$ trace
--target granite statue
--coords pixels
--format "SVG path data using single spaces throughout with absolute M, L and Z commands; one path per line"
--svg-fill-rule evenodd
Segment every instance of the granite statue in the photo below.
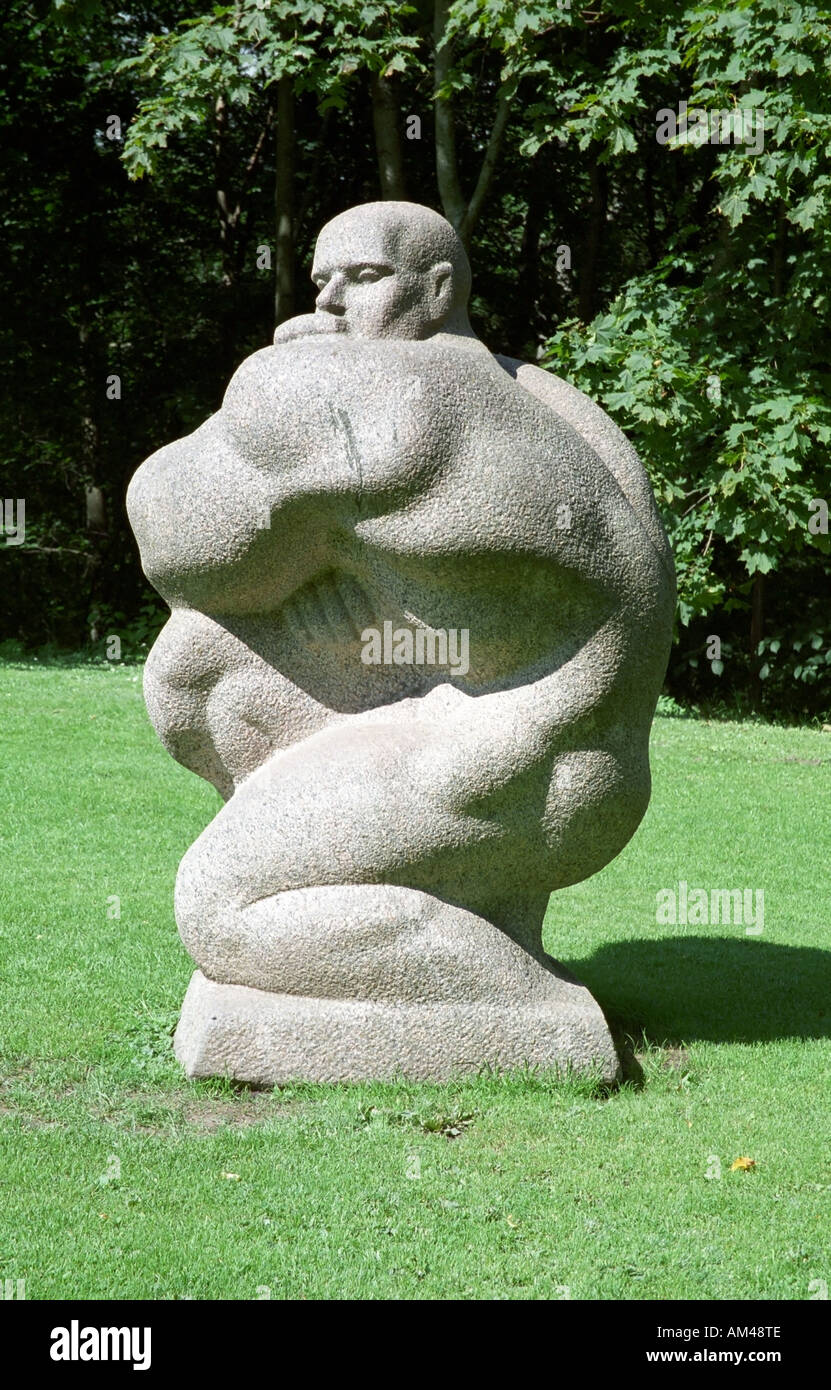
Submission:
M 175 914 L 182 941 L 198 966 L 185 999 L 174 1047 L 190 1076 L 224 1074 L 255 1084 L 403 1076 L 439 1079 L 489 1066 L 534 1066 L 617 1077 L 618 1060 L 603 1012 L 584 986 L 544 951 L 541 931 L 550 893 L 598 872 L 622 850 L 642 819 L 650 794 L 648 734 L 669 651 L 674 599 L 673 563 L 643 467 L 619 428 L 586 396 L 549 372 L 491 352 L 474 334 L 466 313 L 472 272 L 452 225 L 426 206 L 385 201 L 354 207 L 322 228 L 313 257 L 316 309 L 279 326 L 273 344 L 247 358 L 232 378 L 219 411 L 187 437 L 160 449 L 140 467 L 129 486 L 128 511 L 146 573 L 172 611 L 146 663 L 144 689 L 149 716 L 172 757 L 216 787 L 226 803 L 184 856 L 175 885 Z

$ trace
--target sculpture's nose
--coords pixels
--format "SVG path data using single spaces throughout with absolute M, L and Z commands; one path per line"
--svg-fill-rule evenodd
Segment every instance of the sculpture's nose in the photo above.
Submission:
M 345 311 L 343 296 L 344 281 L 342 275 L 333 275 L 321 290 L 315 301 L 316 310 L 331 313 L 337 315 L 343 315 Z

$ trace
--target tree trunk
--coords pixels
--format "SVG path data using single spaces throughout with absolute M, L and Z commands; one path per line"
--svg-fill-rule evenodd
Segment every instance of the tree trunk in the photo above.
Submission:
M 390 80 L 377 71 L 371 74 L 371 89 L 373 120 L 381 195 L 383 200 L 406 200 L 406 192 L 399 131 L 400 120 L 399 109 Z
M 214 185 L 218 220 L 221 261 L 221 284 L 217 307 L 219 342 L 218 378 L 224 382 L 233 370 L 235 355 L 237 263 L 236 224 L 231 187 L 231 171 L 227 140 L 228 118 L 227 101 L 221 92 L 215 101 L 213 142 L 214 154 Z
M 510 112 L 510 101 L 504 84 L 499 91 L 495 116 L 477 182 L 459 228 L 459 233 L 463 241 L 467 244 L 478 219 L 495 170 L 504 132 Z
M 751 664 L 751 698 L 754 711 L 758 709 L 761 703 L 762 684 L 759 672 L 763 661 L 757 650 L 764 633 L 764 574 L 757 570 L 753 577 L 750 634 Z
M 444 214 L 458 231 L 465 213 L 465 202 L 459 181 L 455 142 L 455 122 L 450 97 L 439 97 L 437 93 L 448 76 L 452 61 L 451 46 L 443 42 L 451 0 L 435 0 L 434 13 L 434 99 L 435 153 L 437 181 Z
M 98 484 L 86 485 L 86 527 L 88 531 L 106 534 L 107 530 L 106 506 L 103 489 Z
M 532 157 L 529 172 L 526 215 L 518 261 L 516 286 L 509 326 L 509 341 L 506 352 L 516 357 L 524 356 L 531 341 L 536 349 L 539 325 L 539 296 L 540 284 L 539 265 L 540 243 L 550 200 L 548 172 L 550 153 L 546 148 Z M 554 277 L 551 288 L 559 300 L 561 292 Z M 546 325 L 550 333 L 553 329 L 553 321 Z M 562 316 L 560 311 L 553 320 Z
M 445 215 L 458 232 L 463 242 L 467 245 L 479 216 L 492 180 L 511 107 L 507 84 L 503 84 L 498 93 L 495 117 L 473 194 L 468 203 L 463 193 L 459 177 L 455 138 L 455 124 L 452 103 L 449 97 L 440 97 L 438 93 L 448 77 L 452 66 L 452 46 L 443 42 L 451 0 L 434 0 L 434 95 L 435 151 L 437 182 Z
M 751 604 L 751 619 L 749 636 L 751 669 L 751 698 L 754 711 L 760 708 L 762 701 L 762 683 L 759 673 L 763 661 L 758 652 L 758 646 L 764 634 L 765 575 L 757 570 L 753 577 Z M 777 206 L 772 268 L 773 295 L 777 299 L 782 299 L 785 289 L 786 217 L 787 210 L 784 201 L 780 199 Z
M 647 145 L 645 152 L 644 175 L 644 201 L 646 220 L 646 238 L 650 270 L 658 264 L 660 241 L 657 233 L 655 197 L 651 145 Z
M 233 199 L 230 189 L 231 170 L 229 164 L 227 140 L 228 111 L 225 96 L 221 94 L 216 99 L 214 109 L 214 165 L 215 193 L 219 226 L 219 233 L 222 261 L 222 276 L 225 287 L 231 289 L 236 279 L 235 235 L 237 219 L 234 214 Z
M 606 175 L 596 158 L 592 158 L 589 167 L 591 198 L 584 253 L 581 264 L 578 291 L 578 316 L 583 323 L 588 323 L 594 316 L 598 264 L 605 226 L 608 196 L 608 187 Z
M 105 496 L 100 477 L 102 463 L 99 418 L 106 376 L 94 342 L 95 335 L 87 317 L 87 306 L 93 301 L 89 284 L 82 287 L 81 320 L 79 329 L 80 409 L 80 467 L 84 488 L 85 527 L 92 546 L 87 555 L 85 578 L 87 585 L 87 615 L 106 602 L 106 574 L 104 558 L 109 538 Z M 98 635 L 93 620 L 92 636 L 95 641 Z M 118 403 L 112 401 L 111 408 L 119 409 Z
M 275 255 L 275 327 L 293 316 L 295 299 L 294 249 L 294 97 L 293 82 L 291 76 L 283 76 L 278 82 L 276 150 L 275 205 L 276 240 Z

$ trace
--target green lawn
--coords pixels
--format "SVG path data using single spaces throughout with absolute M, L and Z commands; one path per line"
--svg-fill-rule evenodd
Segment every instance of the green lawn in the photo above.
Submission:
M 0 667 L 3 785 L 0 840 L 0 1280 L 25 1278 L 28 1299 L 73 1298 L 441 1298 L 705 1299 L 809 1299 L 831 1282 L 831 956 L 828 952 L 831 733 L 659 718 L 653 731 L 653 803 L 633 843 L 604 873 L 552 900 L 546 945 L 590 985 L 618 1029 L 634 1038 L 627 1085 L 612 1094 L 532 1076 L 485 1076 L 454 1085 L 305 1086 L 264 1094 L 184 1080 L 170 1052 L 170 1034 L 192 968 L 172 924 L 172 890 L 178 859 L 219 806 L 215 793 L 168 758 L 145 719 L 137 669 Z M 750 937 L 742 926 L 658 926 L 655 893 L 682 880 L 692 887 L 764 889 L 765 930 Z M 752 1171 L 730 1171 L 739 1155 L 755 1159 Z

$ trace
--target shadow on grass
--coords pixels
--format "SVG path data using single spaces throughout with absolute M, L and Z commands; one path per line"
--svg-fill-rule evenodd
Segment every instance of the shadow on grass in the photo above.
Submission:
M 659 1045 L 675 1045 L 696 1040 L 747 1043 L 788 1038 L 818 1038 L 831 1036 L 831 952 L 771 943 L 757 939 L 686 936 L 616 942 L 602 947 L 584 960 L 562 961 L 595 995 L 614 1027 Z

